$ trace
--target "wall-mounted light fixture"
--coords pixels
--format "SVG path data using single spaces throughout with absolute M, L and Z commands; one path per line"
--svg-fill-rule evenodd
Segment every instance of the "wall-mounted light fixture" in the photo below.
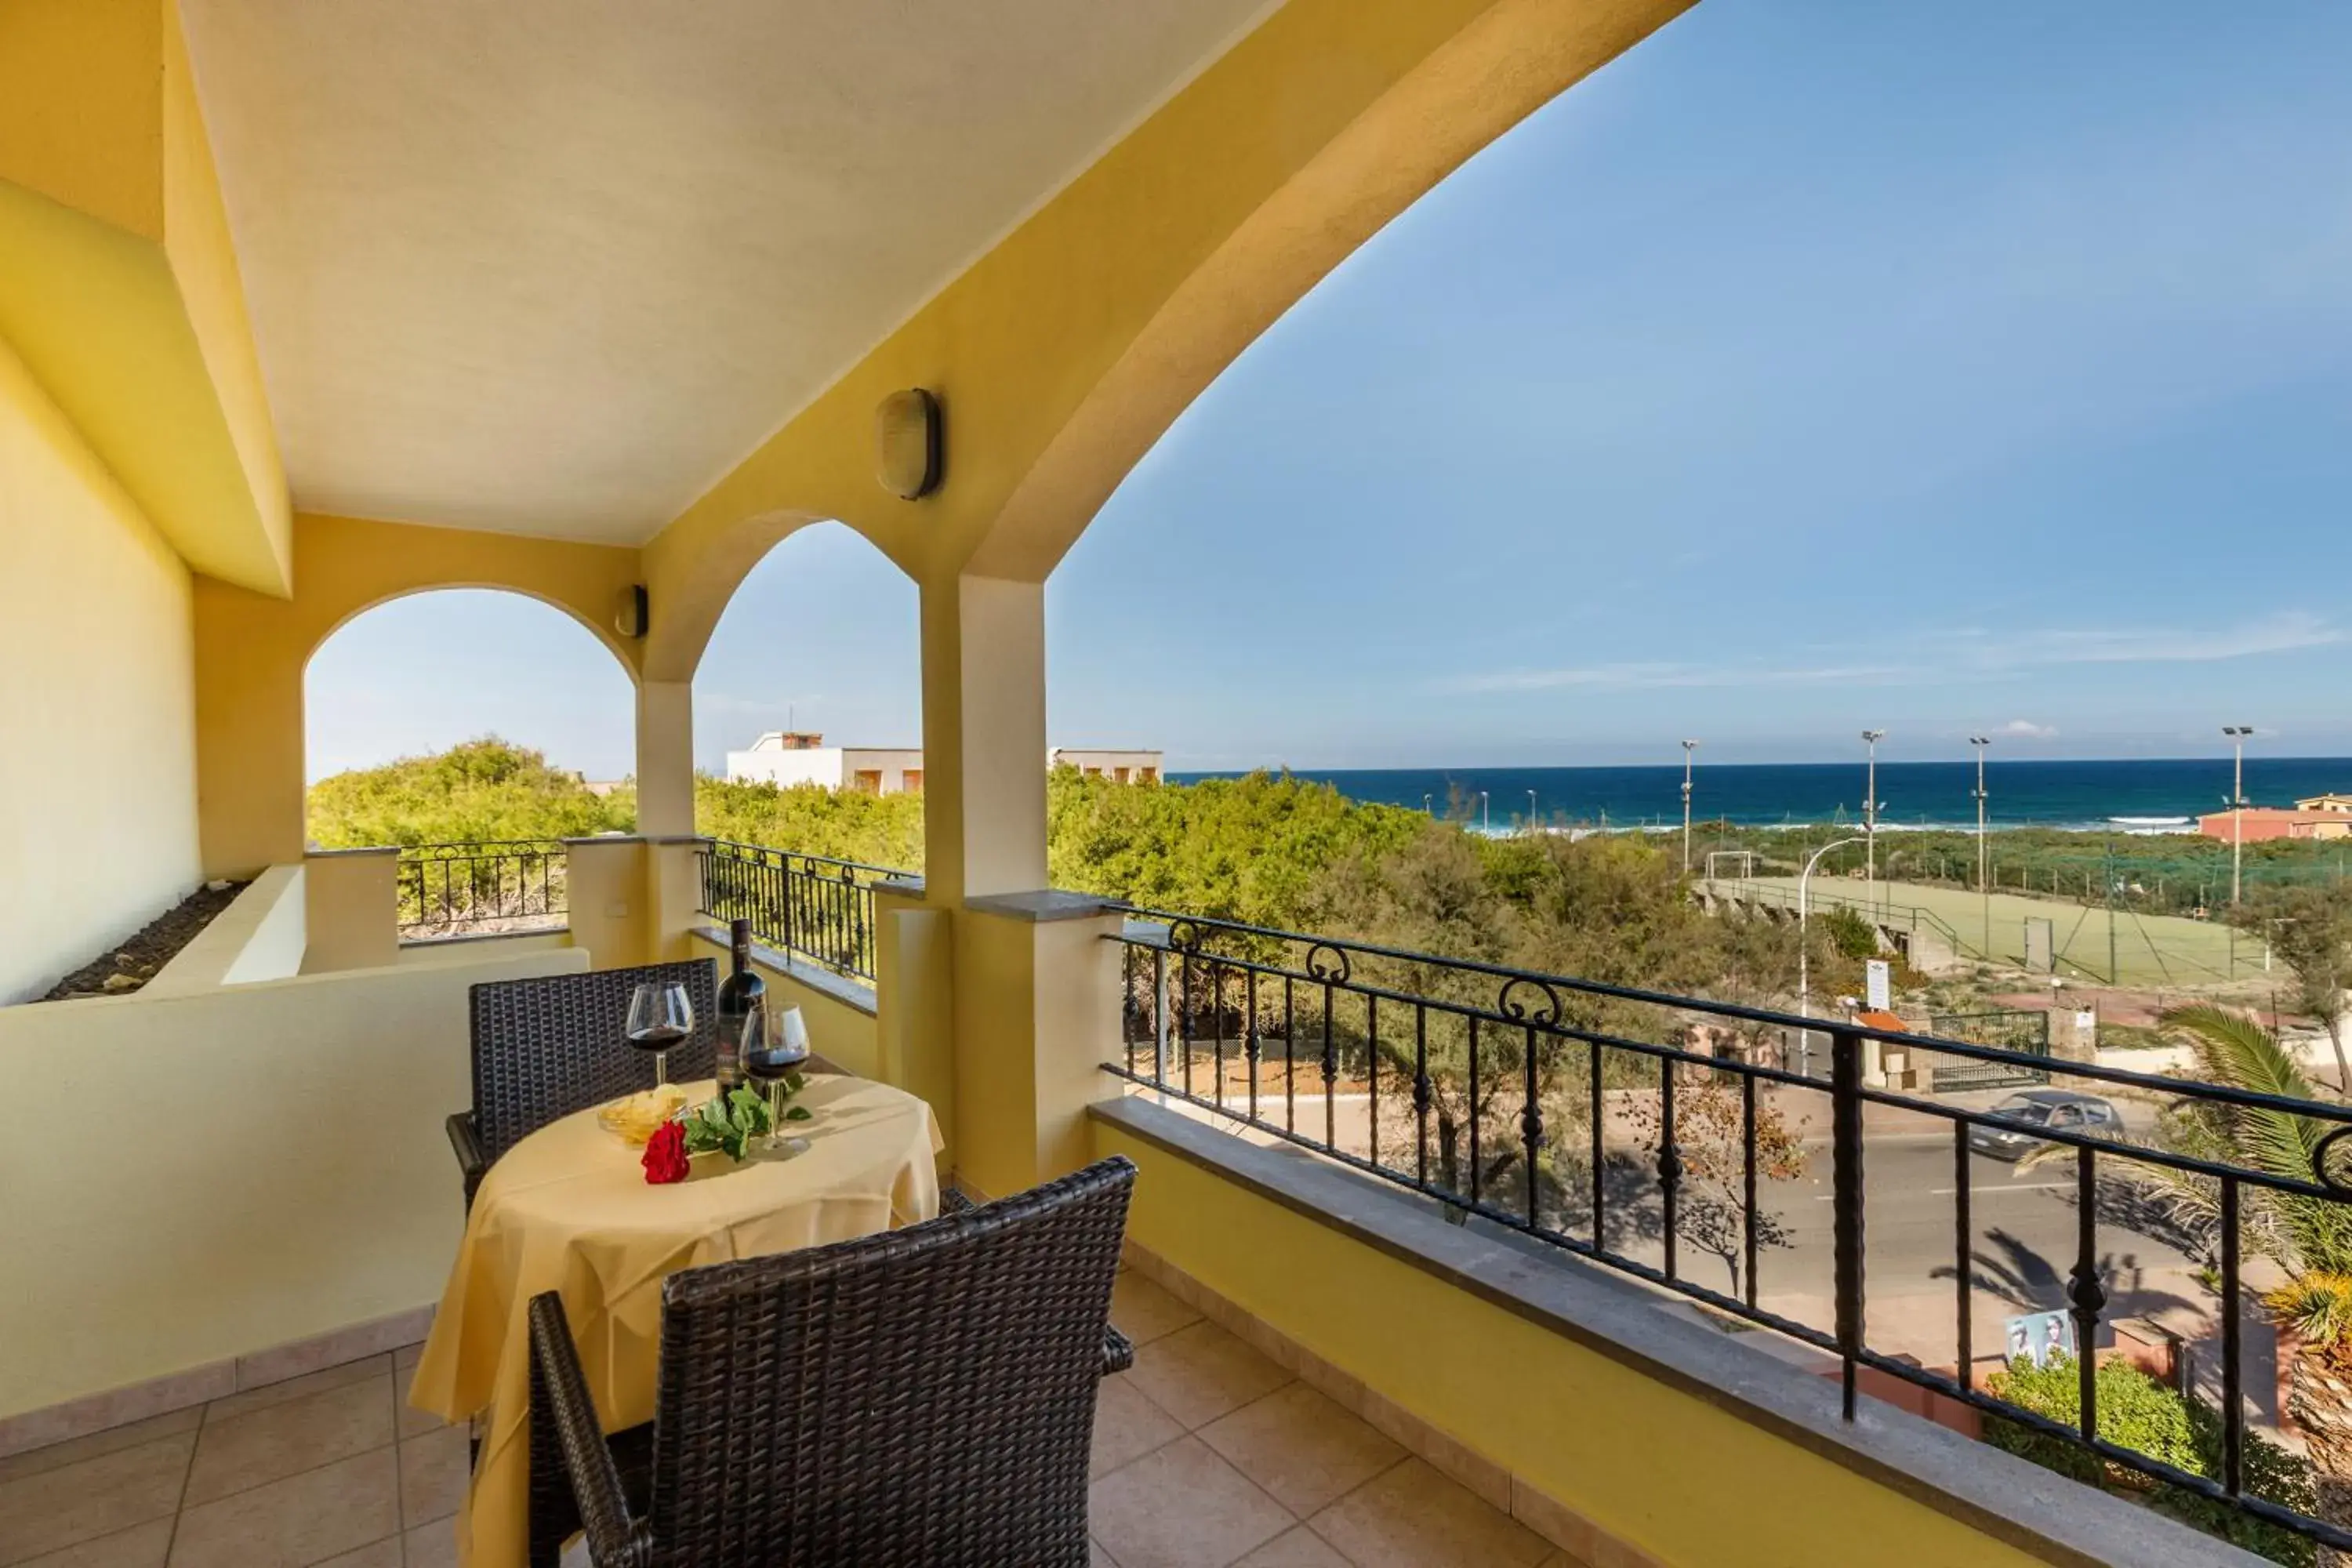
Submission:
M 882 400 L 877 410 L 877 477 L 886 489 L 905 500 L 918 499 L 938 489 L 943 477 L 944 437 L 941 410 L 938 399 L 928 390 L 914 388 L 893 393 Z
M 641 584 L 623 589 L 616 596 L 614 624 L 619 635 L 625 638 L 635 639 L 644 637 L 649 625 L 649 602 L 647 589 Z

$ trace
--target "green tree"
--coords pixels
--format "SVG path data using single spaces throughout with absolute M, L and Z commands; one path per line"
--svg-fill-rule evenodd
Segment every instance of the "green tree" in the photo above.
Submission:
M 323 848 L 585 837 L 634 827 L 634 793 L 602 796 L 587 789 L 578 774 L 550 767 L 541 752 L 488 736 L 435 755 L 404 758 L 380 767 L 335 774 L 311 786 L 307 800 L 310 841 Z
M 2352 982 L 2352 894 L 2339 882 L 2280 887 L 2267 890 L 2247 906 L 2240 923 L 2265 937 L 2274 956 L 2288 966 L 2294 977 L 2293 1004 L 2296 1011 L 2319 1018 L 2326 1033 L 2336 1060 L 2339 1084 L 2352 1088 L 2352 1063 L 2347 1063 L 2344 1030 L 2345 990 Z

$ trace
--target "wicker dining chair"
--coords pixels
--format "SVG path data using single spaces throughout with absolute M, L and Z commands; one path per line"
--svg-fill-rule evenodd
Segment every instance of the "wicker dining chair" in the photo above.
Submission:
M 530 1563 L 551 1568 L 571 1532 L 585 1528 L 591 1560 L 602 1568 L 1085 1568 L 1091 1435 L 1098 1378 L 1133 1364 L 1133 1349 L 1107 1321 L 1135 1165 L 1116 1157 L 1015 1196 L 860 1240 L 681 1271 L 665 1282 L 655 1419 L 611 1438 L 602 1432 L 559 1294 L 545 1292 L 530 1301 Z
M 650 1055 L 627 1045 L 624 1036 L 631 996 L 639 984 L 680 983 L 687 987 L 696 1020 L 690 1036 L 667 1053 L 672 1081 L 691 1081 L 715 1072 L 716 963 L 707 959 L 474 984 L 469 993 L 473 1110 L 448 1117 L 446 1129 L 463 1173 L 465 1200 L 468 1210 L 488 1165 L 531 1131 L 574 1112 L 654 1085 L 655 1065 Z

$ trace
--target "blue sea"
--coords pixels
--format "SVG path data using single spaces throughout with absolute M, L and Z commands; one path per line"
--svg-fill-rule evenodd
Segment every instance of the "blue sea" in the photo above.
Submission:
M 1485 791 L 1485 822 L 1496 831 L 1525 825 L 1530 814 L 1543 826 L 1679 826 L 1683 769 L 1666 766 L 1340 770 L 1293 770 L 1296 776 L 1328 783 L 1354 800 L 1454 811 L 1477 825 Z M 2000 827 L 2034 826 L 2137 833 L 2194 831 L 2197 815 L 2223 809 L 2231 786 L 2231 760 L 2218 758 L 2115 761 L 1990 761 L 1986 770 L 1989 821 Z M 1859 821 L 1865 793 L 1865 764 L 1858 761 L 1833 763 L 1697 765 L 1694 776 L 1694 818 L 1759 826 Z M 1974 826 L 1974 762 L 1880 762 L 1881 828 Z M 2257 805 L 2291 805 L 2294 798 L 2352 790 L 2352 759 L 2249 757 L 2245 761 L 2246 795 Z M 1178 783 L 1236 773 L 1173 773 Z

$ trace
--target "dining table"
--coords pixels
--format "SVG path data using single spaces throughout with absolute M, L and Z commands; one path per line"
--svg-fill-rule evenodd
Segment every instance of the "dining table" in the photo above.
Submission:
M 940 1203 L 935 1157 L 944 1145 L 932 1111 L 921 1100 L 878 1081 L 812 1075 L 791 1101 L 810 1114 L 780 1126 L 790 1142 L 736 1162 L 722 1151 L 695 1155 L 686 1181 L 649 1184 L 639 1150 L 603 1125 L 592 1108 L 531 1131 L 492 1163 L 477 1192 L 447 1282 L 407 1393 L 409 1405 L 454 1423 L 474 1422 L 480 1441 L 464 1505 L 455 1520 L 459 1561 L 468 1568 L 523 1568 L 529 1551 L 529 1300 L 550 1289 L 560 1293 L 600 1420 L 611 1433 L 653 1419 L 664 1280 L 684 1269 L 856 1238 L 936 1216 Z M 712 1099 L 714 1083 L 685 1084 L 688 1106 Z

